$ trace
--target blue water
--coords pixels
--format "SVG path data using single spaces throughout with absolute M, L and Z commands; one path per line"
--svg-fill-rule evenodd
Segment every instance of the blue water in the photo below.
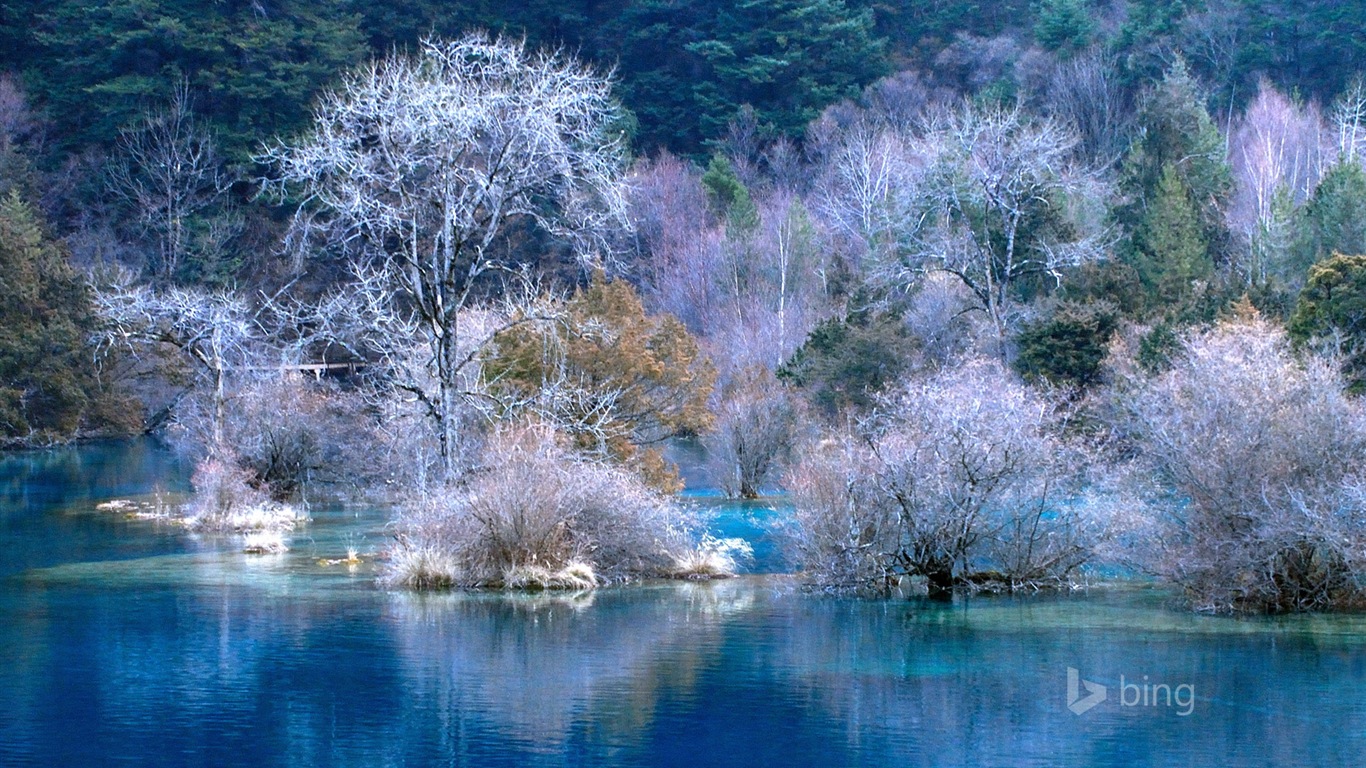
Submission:
M 236 553 L 232 540 L 204 538 L 90 509 L 99 498 L 184 490 L 183 468 L 149 442 L 11 457 L 0 464 L 0 765 L 301 766 L 560 766 L 1359 765 L 1366 754 L 1366 619 L 1346 616 L 1233 621 L 1187 615 L 1160 592 L 1138 587 L 1026 598 L 978 598 L 947 604 L 831 598 L 801 593 L 780 576 L 756 575 L 719 583 L 647 585 L 577 596 L 417 595 L 377 590 L 371 562 L 354 569 L 318 564 L 352 546 L 371 553 L 384 542 L 383 514 L 363 508 L 319 509 L 286 556 L 256 557 Z M 1120 682 L 1191 686 L 1191 706 L 1122 705 Z M 750 504 L 730 511 L 715 500 L 723 533 L 757 536 L 781 504 Z M 1067 667 L 1108 688 L 1107 700 L 1078 716 L 1067 709 Z M 777 562 L 769 548 L 754 569 Z

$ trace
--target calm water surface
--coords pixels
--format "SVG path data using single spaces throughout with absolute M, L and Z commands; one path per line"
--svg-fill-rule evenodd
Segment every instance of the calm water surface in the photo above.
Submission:
M 238 555 L 231 539 L 202 538 L 92 510 L 97 499 L 184 491 L 184 470 L 152 443 L 134 442 L 7 458 L 0 472 L 0 765 L 558 766 L 1359 765 L 1366 761 L 1366 618 L 1336 617 L 1243 621 L 1188 616 L 1148 589 L 1116 589 L 1036 599 L 975 598 L 948 605 L 825 598 L 797 593 L 779 576 L 755 575 L 716 584 L 649 585 L 579 596 L 413 595 L 376 590 L 370 563 L 355 569 L 318 564 L 352 546 L 372 552 L 384 542 L 383 514 L 365 509 L 317 510 L 286 556 Z M 718 531 L 759 538 L 763 519 L 782 512 L 761 504 L 723 508 Z M 1106 689 L 1106 699 L 1079 716 L 1068 710 L 1067 669 Z M 781 567 L 770 546 L 758 540 L 755 571 Z M 1188 705 L 1149 694 L 1163 683 Z

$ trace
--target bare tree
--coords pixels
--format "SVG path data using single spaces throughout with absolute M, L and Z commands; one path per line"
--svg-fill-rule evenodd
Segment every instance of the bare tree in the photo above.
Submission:
M 1362 146 L 1366 141 L 1366 80 L 1356 76 L 1334 102 L 1331 114 L 1331 119 L 1338 135 L 1338 149 L 1341 158 L 1353 162 L 1362 151 Z
M 917 214 L 908 204 L 908 191 L 919 185 L 922 166 L 906 145 L 906 139 L 895 130 L 868 122 L 861 122 L 840 133 L 829 152 L 823 179 L 817 192 L 818 210 L 834 227 L 862 243 L 866 254 L 883 254 L 895 249 L 898 237 L 918 224 Z
M 730 495 L 749 499 L 758 498 L 765 483 L 776 481 L 792 456 L 802 429 L 803 412 L 799 400 L 779 383 L 768 369 L 756 365 L 738 375 L 720 393 L 715 431 L 707 437 L 708 458 L 715 466 L 723 489 Z
M 9 74 L 0 74 L 0 193 L 5 193 L 11 185 L 20 182 L 30 167 L 28 158 L 36 157 L 41 153 L 44 134 L 42 123 L 29 107 L 27 97 L 16 77 Z
M 1105 167 L 1115 165 L 1126 149 L 1133 110 L 1127 101 L 1113 61 L 1098 50 L 1093 50 L 1056 65 L 1047 89 L 1046 106 L 1051 115 L 1074 126 L 1080 137 L 1078 148 Z
M 1122 376 L 1115 394 L 1157 487 L 1148 489 L 1153 526 L 1142 543 L 1139 561 L 1182 589 L 1197 609 L 1217 612 L 1318 610 L 1360 603 L 1366 569 L 1366 526 L 1360 517 L 1364 490 L 1359 469 L 1366 458 L 1366 416 L 1359 401 L 1345 396 L 1336 361 L 1316 358 L 1296 359 L 1283 331 L 1246 310 L 1241 317 L 1185 339 L 1169 370 L 1151 379 L 1134 373 Z
M 1301 205 L 1311 196 L 1331 158 L 1322 117 L 1314 105 L 1296 105 L 1263 79 L 1257 98 L 1233 127 L 1229 140 L 1229 158 L 1237 186 L 1228 214 L 1232 228 L 1245 238 L 1248 250 L 1248 261 L 1241 266 L 1242 277 L 1249 282 L 1260 282 L 1283 266 L 1290 246 L 1290 215 L 1294 206 Z
M 92 294 L 96 310 L 103 322 L 99 341 L 102 348 L 120 347 L 136 353 L 140 350 L 154 350 L 164 345 L 179 351 L 193 364 L 194 376 L 207 385 L 213 402 L 208 433 L 211 453 L 224 448 L 224 428 L 230 378 L 234 372 L 246 372 L 258 359 L 263 336 L 257 314 L 241 297 L 227 291 L 208 293 L 193 289 L 172 288 L 163 292 L 116 281 L 113 285 L 96 286 Z
M 234 181 L 216 152 L 211 135 L 195 120 L 186 83 L 181 82 L 166 109 L 148 115 L 140 124 L 121 132 L 116 150 L 119 158 L 110 168 L 110 189 L 135 211 L 142 226 L 155 236 L 158 245 L 154 272 L 164 280 L 174 277 L 193 247 L 192 219 L 217 204 Z M 213 249 L 236 234 L 241 225 L 232 226 L 235 219 L 230 217 L 219 222 L 207 245 Z
M 912 196 L 911 208 L 919 212 L 911 229 L 901 231 L 897 258 L 875 267 L 882 279 L 893 284 L 911 282 L 930 270 L 955 275 L 972 293 L 995 329 L 999 353 L 1003 355 L 1014 309 L 1012 286 L 1030 276 L 1060 281 L 1063 269 L 1102 257 L 1106 192 L 1099 176 L 1070 159 L 1077 135 L 1051 120 L 1029 121 L 1018 108 L 964 106 L 937 119 L 925 139 L 935 156 L 923 183 L 902 193 Z
M 537 404 L 528 400 L 499 396 L 485 375 L 484 364 L 498 334 L 531 324 L 546 335 L 564 321 L 563 297 L 541 291 L 537 282 L 524 274 L 513 275 L 499 300 L 466 306 L 453 323 L 455 364 L 446 386 L 455 391 L 454 409 L 438 413 L 442 401 L 433 395 L 442 387 L 432 355 L 431 339 L 421 317 L 392 295 L 397 278 L 383 272 L 392 265 L 371 266 L 356 260 L 346 283 L 315 301 L 304 301 L 288 295 L 278 296 L 266 305 L 273 334 L 291 357 L 315 359 L 319 356 L 364 363 L 362 390 L 372 409 L 382 415 L 378 428 L 389 455 L 390 470 L 394 478 L 419 491 L 426 488 L 433 473 L 444 482 L 447 462 L 461 467 L 475 460 L 486 427 L 502 415 L 523 411 Z M 454 441 L 442 443 L 443 430 L 430 430 L 431 424 L 453 426 Z
M 808 578 L 820 586 L 890 588 L 900 576 L 924 576 L 932 591 L 943 593 L 962 583 L 990 580 L 1011 588 L 1044 585 L 1066 579 L 1090 558 L 1103 530 L 1080 505 L 1064 503 L 1077 491 L 1082 463 L 1075 448 L 1061 438 L 1055 414 L 1042 397 L 1011 377 L 998 362 L 978 360 L 912 383 L 882 402 L 882 416 L 864 427 L 863 436 L 839 435 L 808 452 L 787 477 L 795 502 L 794 550 Z
M 274 145 L 261 158 L 278 169 L 274 190 L 302 189 L 305 199 L 297 220 L 302 231 L 325 224 L 359 249 L 392 307 L 426 344 L 433 386 L 411 392 L 425 404 L 439 437 L 443 474 L 451 480 L 456 472 L 462 370 L 469 362 L 459 343 L 458 325 L 482 278 L 509 271 L 530 257 L 500 249 L 500 238 L 514 222 L 524 221 L 570 242 L 585 256 L 604 247 L 609 229 L 626 226 L 623 169 L 624 146 L 609 79 L 560 54 L 528 51 L 523 43 L 472 34 L 453 42 L 424 41 L 416 58 L 398 56 L 362 67 L 319 101 L 312 135 L 298 143 Z
M 704 323 L 720 312 L 714 278 L 720 269 L 724 236 L 711 220 L 705 191 L 700 182 L 700 174 L 686 162 L 664 152 L 658 157 L 636 164 L 630 178 L 631 216 L 634 222 L 638 255 L 645 266 L 642 276 L 647 287 L 645 294 L 654 310 L 668 313 L 680 319 L 695 333 L 703 333 Z

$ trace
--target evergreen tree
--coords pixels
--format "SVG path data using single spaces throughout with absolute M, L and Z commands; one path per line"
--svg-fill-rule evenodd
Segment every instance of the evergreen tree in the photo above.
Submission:
M 193 99 L 232 155 L 244 160 L 261 140 L 298 129 L 306 120 L 315 93 L 365 56 L 356 16 L 344 13 L 334 0 L 324 4 L 282 0 L 267 13 L 257 3 L 180 0 L 113 0 L 95 5 L 81 0 L 62 0 L 40 15 L 34 39 L 41 48 L 41 64 L 29 70 L 29 80 L 59 125 L 68 144 L 111 143 L 121 128 L 135 124 L 149 105 L 168 102 L 180 82 L 188 82 Z
M 778 378 L 808 392 L 810 399 L 831 418 L 846 409 L 864 410 L 871 407 L 877 394 L 899 378 L 908 367 L 915 349 L 915 342 L 902 317 L 892 313 L 855 312 L 844 318 L 832 318 L 817 325 L 794 354 L 777 372 Z
M 1131 214 L 1134 209 L 1141 209 L 1155 190 L 1168 164 L 1177 171 L 1199 207 L 1207 238 L 1212 227 L 1222 226 L 1220 207 L 1232 190 L 1232 175 L 1225 159 L 1224 139 L 1205 106 L 1203 92 L 1182 60 L 1178 59 L 1166 73 L 1162 80 L 1143 97 L 1138 114 L 1139 134 L 1122 168 L 1121 183 L 1124 191 L 1135 199 L 1120 213 Z
M 1186 301 L 1192 280 L 1213 281 L 1217 267 L 1228 260 L 1231 239 L 1222 210 L 1232 189 L 1232 175 L 1225 158 L 1223 138 L 1205 107 L 1200 89 L 1179 58 L 1160 82 L 1142 98 L 1139 115 L 1139 133 L 1121 168 L 1120 186 L 1125 200 L 1115 211 L 1116 219 L 1129 230 L 1128 255 L 1154 299 Z
M 701 179 L 714 215 L 724 220 L 732 231 L 740 234 L 753 232 L 759 225 L 759 214 L 748 189 L 738 177 L 729 161 L 721 155 L 714 155 L 707 170 Z
M 1026 327 L 1017 338 L 1019 352 L 1013 366 L 1029 381 L 1042 381 L 1082 391 L 1100 381 L 1101 365 L 1108 353 L 1109 342 L 1119 322 L 1114 305 L 1098 303 L 1084 305 L 1064 304 L 1050 318 Z
M 774 134 L 797 138 L 825 106 L 856 93 L 889 70 L 884 40 L 876 37 L 872 12 L 856 10 L 841 0 L 743 0 L 737 3 L 660 0 L 647 0 L 624 11 L 617 21 L 623 30 L 619 57 L 625 103 L 640 116 L 642 143 L 648 147 L 663 145 L 677 152 L 695 152 L 704 142 L 716 140 L 746 105 L 752 107 L 762 129 Z
M 854 96 L 864 84 L 887 72 L 883 42 L 874 38 L 871 12 L 854 12 L 841 0 L 745 0 L 718 14 L 714 37 L 689 45 L 687 49 L 703 58 L 710 66 L 712 74 L 693 90 L 705 115 L 702 128 L 708 135 L 719 136 L 745 103 L 754 107 L 761 124 L 785 136 L 798 136 L 823 107 L 843 97 Z
M 1034 30 L 1036 40 L 1046 50 L 1057 52 L 1066 58 L 1087 47 L 1094 33 L 1094 24 L 1087 10 L 1084 0 L 1043 0 L 1039 8 L 1039 17 Z
M 1336 164 L 1325 174 L 1308 203 L 1301 209 L 1295 250 L 1296 264 L 1299 270 L 1306 270 L 1313 264 L 1328 258 L 1334 253 L 1354 254 L 1366 254 L 1366 173 L 1357 161 L 1343 161 Z
M 1201 0 L 1134 0 L 1126 4 L 1125 22 L 1111 43 L 1111 47 L 1120 63 L 1124 79 L 1131 88 L 1160 78 L 1172 51 L 1178 49 L 1182 21 Z
M 1135 238 L 1136 267 L 1155 308 L 1179 308 L 1185 306 L 1194 298 L 1197 284 L 1210 282 L 1214 275 L 1214 269 L 1189 190 L 1174 165 L 1168 164 L 1163 170 L 1155 195 L 1140 225 Z
M 67 263 L 65 252 L 46 234 L 36 213 L 13 190 L 0 203 L 0 335 L 0 436 L 11 439 L 43 441 L 71 437 L 81 425 L 94 385 L 87 339 L 92 329 L 92 314 L 84 282 Z
M 1366 392 L 1366 255 L 1347 255 L 1337 254 L 1312 267 L 1289 324 L 1291 338 L 1302 344 L 1315 339 L 1322 339 L 1331 343 L 1344 357 L 1344 373 L 1348 379 L 1350 390 L 1358 394 Z

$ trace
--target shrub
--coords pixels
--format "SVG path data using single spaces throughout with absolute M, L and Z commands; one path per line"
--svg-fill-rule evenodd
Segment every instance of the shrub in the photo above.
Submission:
M 459 578 L 459 568 L 453 556 L 438 546 L 414 541 L 405 537 L 400 537 L 397 544 L 391 551 L 383 579 L 391 586 L 420 590 L 448 588 L 456 584 Z
M 714 465 L 722 487 L 728 495 L 750 499 L 757 498 L 764 484 L 776 479 L 788 461 L 801 426 L 802 412 L 800 401 L 765 368 L 757 366 L 741 373 L 721 391 L 715 429 L 706 439 L 709 460 Z
M 865 424 L 860 434 L 835 434 L 807 453 L 787 478 L 795 502 L 795 522 L 787 532 L 789 549 L 810 583 L 826 588 L 891 590 L 903 575 L 925 577 L 932 592 L 942 594 L 961 584 L 989 582 L 1011 588 L 1062 583 L 1087 561 L 1103 531 L 1086 513 L 1086 506 L 1070 501 L 1081 483 L 1082 452 L 1059 436 L 1060 420 L 1044 397 L 1015 380 L 995 361 L 976 361 L 906 385 L 880 402 L 878 417 Z
M 832 318 L 817 325 L 796 352 L 777 372 L 779 378 L 807 392 L 812 402 L 830 417 L 846 409 L 864 409 L 871 407 L 877 393 L 900 376 L 908 367 L 915 351 L 915 341 L 902 319 L 894 314 L 853 313 L 847 318 Z
M 1309 268 L 1307 282 L 1300 294 L 1289 324 L 1289 331 L 1293 339 L 1300 344 L 1316 340 L 1334 349 L 1343 359 L 1343 370 L 1349 379 L 1349 389 L 1355 394 L 1366 393 L 1366 256 L 1335 255 Z
M 671 576 L 680 560 L 693 552 L 690 516 L 624 467 L 583 457 L 567 446 L 565 438 L 546 426 L 521 424 L 502 427 L 489 438 L 481 468 L 472 471 L 461 485 L 431 492 L 408 508 L 398 520 L 399 536 L 384 581 L 390 585 L 420 588 L 447 586 L 519 588 L 583 588 L 642 577 Z
M 250 469 L 278 500 L 297 498 L 311 481 L 344 482 L 366 474 L 367 463 L 361 447 L 369 435 L 370 418 L 364 413 L 358 397 L 345 395 L 326 382 L 307 382 L 301 374 L 289 373 L 253 383 L 230 404 L 227 432 L 242 465 Z
M 303 521 L 303 516 L 294 507 L 272 501 L 268 492 L 254 483 L 254 475 L 248 470 L 242 469 L 233 456 L 210 455 L 197 464 L 191 480 L 195 495 L 183 510 L 184 515 L 181 521 L 187 527 L 198 530 L 247 532 L 252 531 L 278 532 L 292 529 Z
M 245 382 L 227 402 L 224 413 L 223 442 L 232 447 L 232 458 L 239 468 L 249 473 L 250 485 L 268 490 L 272 498 L 282 501 L 299 498 L 312 482 L 355 483 L 376 471 L 371 453 L 362 448 L 373 447 L 371 421 L 359 396 L 344 394 L 328 383 L 310 381 L 298 373 L 283 373 Z M 184 403 L 177 414 L 174 434 L 190 454 L 212 449 L 212 403 L 194 397 Z
M 1027 379 L 1039 381 L 1080 391 L 1090 388 L 1099 382 L 1101 369 L 1112 336 L 1117 327 L 1117 310 L 1107 302 L 1081 305 L 1063 305 L 1050 318 L 1028 326 L 1017 337 L 1019 353 L 1013 366 Z
M 1137 560 L 1183 590 L 1196 609 L 1217 612 L 1269 612 L 1329 609 L 1362 600 L 1361 574 L 1366 562 L 1366 522 L 1359 513 L 1365 498 L 1358 471 L 1366 457 L 1366 411 L 1345 393 L 1335 360 L 1295 357 L 1283 331 L 1254 316 L 1246 315 L 1203 333 L 1186 336 L 1167 371 L 1152 377 L 1131 376 L 1119 382 L 1116 397 L 1131 419 L 1130 426 L 1142 455 L 1165 491 L 1153 495 L 1152 533 L 1143 542 Z

